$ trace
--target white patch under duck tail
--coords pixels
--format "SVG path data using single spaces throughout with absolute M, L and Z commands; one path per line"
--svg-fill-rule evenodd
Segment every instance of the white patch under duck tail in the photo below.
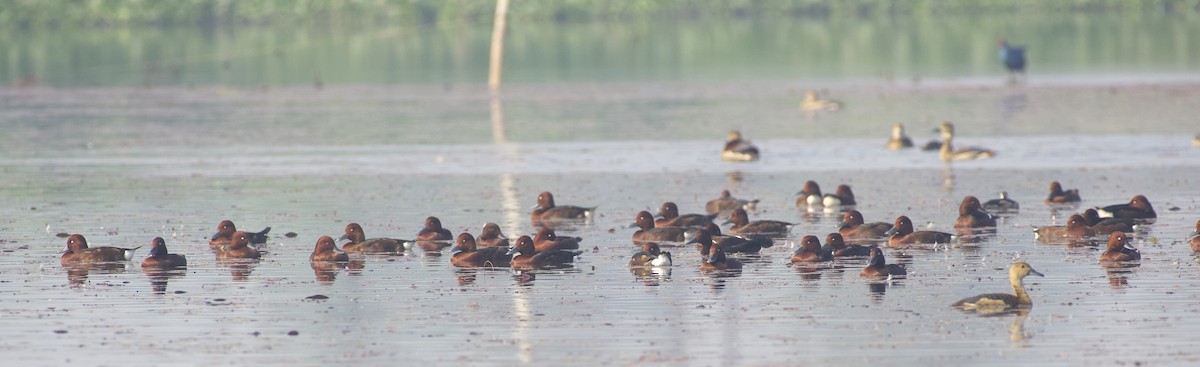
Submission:
M 826 194 L 822 199 L 822 204 L 825 206 L 840 206 L 842 203 L 841 198 L 835 195 L 830 194 Z
M 650 262 L 652 266 L 661 267 L 665 267 L 672 266 L 672 260 L 670 252 L 662 252 Z
M 141 246 L 137 247 L 128 249 L 122 249 L 124 250 L 123 255 L 125 260 L 128 261 L 133 259 L 135 251 L 141 247 Z

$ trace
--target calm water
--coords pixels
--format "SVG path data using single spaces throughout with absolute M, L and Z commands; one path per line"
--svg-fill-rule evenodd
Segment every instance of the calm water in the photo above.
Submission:
M 813 365 L 1124 364 L 1195 365 L 1200 262 L 1182 241 L 1200 218 L 1200 150 L 1191 146 L 1197 93 L 1195 24 L 1166 19 L 1095 18 L 1008 20 L 984 18 L 912 23 L 736 23 L 715 26 L 579 25 L 539 32 L 514 26 L 512 81 L 495 104 L 479 84 L 486 32 L 468 29 L 331 33 L 306 42 L 306 32 L 198 33 L 182 30 L 0 36 L 5 81 L 36 74 L 40 87 L 0 89 L 0 275 L 0 317 L 6 320 L 0 354 L 28 365 L 229 364 L 315 365 L 333 362 L 475 364 Z M 412 237 L 426 216 L 437 215 L 450 230 L 477 233 L 485 222 L 498 222 L 509 237 L 533 232 L 527 215 L 539 191 L 553 191 L 560 204 L 599 205 L 595 223 L 565 232 L 584 238 L 584 253 L 572 269 L 535 272 L 531 282 L 507 270 L 460 270 L 448 264 L 449 253 L 365 257 L 350 270 L 314 271 L 306 259 L 319 235 L 339 236 L 347 222 L 361 222 L 369 237 Z M 811 272 L 787 266 L 796 238 L 833 232 L 838 214 L 795 209 L 792 196 L 808 178 L 830 190 L 841 182 L 853 185 L 867 221 L 887 221 L 906 214 L 921 226 L 948 230 L 964 194 L 991 198 L 1004 189 L 1024 207 L 982 241 L 938 250 L 886 250 L 889 261 L 908 265 L 909 278 L 882 284 L 858 277 L 863 261 L 840 261 Z M 756 256 L 738 256 L 748 267 L 735 277 L 715 277 L 698 271 L 699 254 L 692 248 L 670 248 L 677 264 L 666 273 L 639 274 L 626 267 L 635 212 L 674 200 L 684 212 L 697 212 L 723 189 L 763 201 L 751 217 L 801 222 L 788 239 Z M 1135 193 L 1147 194 L 1161 217 L 1133 240 L 1145 259 L 1121 272 L 1099 266 L 1097 248 L 1038 244 L 1031 226 L 1062 223 L 1072 210 L 1054 212 L 1040 203 L 1052 179 L 1082 190 L 1082 208 L 1125 202 Z M 59 266 L 60 232 L 82 233 L 92 245 L 138 246 L 162 235 L 171 251 L 189 257 L 188 271 L 166 277 L 147 276 L 135 261 L 115 269 L 69 271 Z M 903 121 L 919 143 L 940 120 L 956 121 L 963 145 L 983 145 L 1000 151 L 996 159 L 943 166 L 931 153 L 882 149 L 890 124 Z M 1047 275 L 1027 283 L 1035 305 L 1027 314 L 983 317 L 950 309 L 951 302 L 977 293 L 1008 291 L 1006 267 L 1017 256 Z M 221 219 L 233 219 L 244 231 L 273 226 L 264 259 L 250 266 L 217 262 L 205 243 Z M 998 32 L 1040 43 L 1031 56 L 1040 69 L 1023 85 L 1006 86 L 995 64 L 994 38 Z M 717 160 L 721 137 L 731 128 L 741 129 L 766 152 L 761 162 L 734 165 Z M 812 115 L 798 111 L 800 95 L 813 87 L 848 103 L 845 112 Z M 805 40 L 825 33 L 822 53 L 787 49 L 792 36 Z M 1098 40 L 1070 50 L 1061 45 L 1081 35 Z M 312 86 L 313 65 L 321 65 L 322 89 Z M 1148 37 L 1148 56 L 1127 51 Z
M 126 363 L 131 352 L 141 361 L 297 364 L 358 360 L 382 363 L 401 359 L 448 363 L 587 363 L 722 364 L 864 363 L 884 357 L 897 364 L 1117 361 L 1192 364 L 1200 358 L 1188 348 L 1196 326 L 1197 260 L 1182 241 L 1199 216 L 1197 150 L 1168 137 L 1134 138 L 1138 145 L 1158 145 L 1105 165 L 1027 158 L 1115 143 L 1100 137 L 1031 144 L 1000 138 L 988 141 L 1003 154 L 993 160 L 941 168 L 931 153 L 882 151 L 879 140 L 763 141 L 764 150 L 801 155 L 809 150 L 859 150 L 860 157 L 825 156 L 836 162 L 875 161 L 852 171 L 817 162 L 812 170 L 784 157 L 747 165 L 716 163 L 715 140 L 706 144 L 657 141 L 630 143 L 529 144 L 516 147 L 491 170 L 476 162 L 487 146 L 404 147 L 361 149 L 236 150 L 216 160 L 198 152 L 168 149 L 96 151 L 84 157 L 4 160 L 4 217 L 0 267 L 8 277 L 0 286 L 9 340 L 3 353 L 37 365 L 83 360 L 100 364 Z M 585 253 L 573 269 L 536 272 L 536 280 L 523 282 L 507 270 L 463 271 L 449 265 L 447 254 L 365 258 L 361 269 L 335 272 L 335 280 L 317 278 L 306 259 L 318 235 L 338 235 L 346 222 L 361 222 L 370 236 L 411 237 L 426 215 L 438 215 L 451 230 L 477 232 L 485 221 L 499 222 L 509 236 L 532 233 L 527 211 L 538 191 L 553 190 L 560 202 L 601 206 L 596 222 L 571 233 L 585 238 Z M 836 222 L 834 215 L 792 208 L 792 195 L 805 179 L 853 184 L 867 220 L 888 220 L 902 213 L 940 230 L 950 227 L 962 195 L 990 196 L 1003 189 L 1025 205 L 1017 216 L 1006 218 L 996 236 L 946 250 L 888 251 L 889 260 L 908 265 L 909 278 L 880 286 L 857 277 L 863 261 L 843 261 L 814 272 L 801 272 L 786 265 L 796 237 L 831 232 Z M 754 217 L 802 222 L 788 242 L 741 260 L 750 263 L 739 277 L 717 278 L 698 272 L 699 255 L 690 248 L 672 248 L 678 265 L 663 275 L 638 276 L 624 265 L 634 248 L 629 239 L 634 212 L 672 200 L 691 213 L 723 188 L 764 200 Z M 1082 190 L 1086 206 L 1123 202 L 1133 193 L 1147 193 L 1160 213 L 1158 224 L 1134 241 L 1146 258 L 1128 272 L 1108 272 L 1097 263 L 1097 248 L 1042 245 L 1034 241 L 1029 227 L 1065 221 L 1039 202 L 1048 181 L 1057 179 Z M 187 273 L 166 279 L 161 293 L 135 262 L 116 270 L 69 274 L 56 259 L 65 241 L 56 232 L 84 233 L 93 245 L 140 245 L 157 235 L 167 238 L 170 250 L 190 257 Z M 1048 276 L 1029 281 L 1036 305 L 1028 315 L 981 317 L 948 309 L 949 302 L 976 293 L 1007 290 L 1004 267 L 1018 255 Z M 221 218 L 231 218 L 247 229 L 274 227 L 264 260 L 247 270 L 217 263 L 204 242 Z M 667 158 L 651 163 L 625 161 L 626 151 L 639 146 Z M 1113 340 L 1139 340 L 1115 350 Z M 331 297 L 325 301 L 304 301 L 316 293 Z

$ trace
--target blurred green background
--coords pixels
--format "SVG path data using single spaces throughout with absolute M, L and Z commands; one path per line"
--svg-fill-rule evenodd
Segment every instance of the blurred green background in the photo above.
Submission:
M 1118 1 L 1112 0 L 1034 1 L 1002 0 L 965 2 L 951 1 L 582 1 L 512 0 L 506 50 L 505 83 L 616 81 L 789 79 L 824 80 L 946 78 L 1002 75 L 996 59 L 996 41 L 1000 36 L 1029 47 L 1031 74 L 1188 73 L 1198 70 L 1200 56 L 1200 1 Z M 494 2 L 481 0 L 419 1 L 338 0 L 331 1 L 235 0 L 127 1 L 0 0 L 0 83 L 11 85 L 84 86 L 225 85 L 249 87 L 306 84 L 371 84 L 484 83 Z

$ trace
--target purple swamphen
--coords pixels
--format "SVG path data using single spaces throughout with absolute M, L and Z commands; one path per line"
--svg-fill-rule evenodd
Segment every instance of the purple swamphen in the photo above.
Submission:
M 1026 63 L 1025 52 L 1025 47 L 1021 46 L 1010 46 L 1004 38 L 1000 38 L 998 42 L 999 44 L 999 58 L 1010 73 L 1024 73 Z

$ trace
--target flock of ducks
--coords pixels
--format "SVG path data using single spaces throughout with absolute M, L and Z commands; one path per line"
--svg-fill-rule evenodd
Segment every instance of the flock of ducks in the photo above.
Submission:
M 843 241 L 876 240 L 890 247 L 924 244 L 947 244 L 956 234 L 932 231 L 915 231 L 909 218 L 902 216 L 891 222 L 864 223 L 861 213 L 852 209 L 846 211 L 838 233 L 826 236 L 826 246 L 822 248 L 817 236 L 805 236 L 800 243 L 800 248 L 793 257 L 794 262 L 824 261 L 839 256 L 868 256 L 868 266 L 861 272 L 865 276 L 896 276 L 905 274 L 903 267 L 886 264 L 881 250 L 857 245 L 846 246 Z M 1104 262 L 1117 262 L 1139 260 L 1141 253 L 1129 245 L 1127 234 L 1154 222 L 1156 215 L 1148 199 L 1142 195 L 1135 195 L 1129 203 L 1089 209 L 1071 216 L 1065 226 L 1044 226 L 1034 229 L 1035 239 L 1048 243 L 1088 243 L 1099 238 L 1107 238 L 1107 247 L 1099 259 Z M 1002 192 L 999 198 L 983 203 L 973 196 L 964 197 L 954 228 L 969 232 L 982 228 L 995 231 L 997 214 L 1019 211 L 1019 204 Z M 1026 263 L 1018 261 L 1010 267 L 1010 281 L 1015 294 L 988 294 L 967 298 L 955 303 L 955 307 L 972 310 L 1016 307 L 1030 305 L 1030 299 L 1023 287 L 1023 279 L 1030 274 L 1043 276 Z M 921 150 L 938 151 L 939 160 L 946 161 L 990 159 L 996 155 L 994 150 L 978 147 L 956 148 L 953 143 L 955 130 L 951 122 L 942 122 L 936 130 L 940 139 L 926 144 Z M 853 194 L 847 185 L 839 186 L 836 194 L 822 196 L 814 182 L 808 181 L 797 195 L 796 206 L 823 206 L 855 205 Z M 753 161 L 759 158 L 759 150 L 734 130 L 728 136 L 722 158 L 728 161 Z M 1064 190 L 1059 182 L 1051 182 L 1050 193 L 1044 201 L 1048 205 L 1077 205 L 1081 200 L 1077 189 Z M 890 138 L 885 146 L 888 150 L 900 150 L 914 147 L 912 139 L 905 134 L 904 126 L 898 123 L 893 126 Z M 737 220 L 731 231 L 739 235 L 758 235 L 732 231 L 748 222 L 744 212 L 730 213 L 730 221 Z M 1200 252 L 1200 220 L 1195 230 L 1186 240 L 1194 251 Z M 771 222 L 773 229 L 786 231 L 784 222 Z M 1200 135 L 1195 142 L 1200 147 Z
M 485 224 L 478 238 L 466 232 L 453 236 L 436 217 L 427 217 L 423 229 L 412 239 L 368 238 L 357 222 L 345 225 L 341 249 L 330 235 L 318 238 L 310 258 L 314 269 L 339 268 L 355 254 L 395 254 L 418 250 L 436 252 L 452 245 L 450 263 L 459 267 L 510 267 L 516 269 L 536 269 L 569 266 L 583 252 L 579 250 L 582 238 L 557 236 L 555 228 L 590 223 L 597 208 L 555 204 L 552 193 L 541 192 L 529 217 L 539 229 L 533 237 L 523 235 L 511 242 L 494 223 Z M 892 222 L 865 222 L 862 213 L 852 207 L 856 202 L 849 186 L 841 185 L 835 194 L 821 194 L 818 184 L 809 180 L 798 194 L 797 207 L 835 206 L 844 212 L 836 232 L 826 235 L 824 245 L 816 235 L 804 235 L 789 261 L 795 266 L 808 266 L 841 258 L 866 258 L 861 277 L 890 279 L 908 274 L 904 266 L 887 263 L 882 248 L 914 248 L 949 245 L 956 237 L 996 231 L 996 214 L 1015 212 L 1020 206 L 1005 195 L 985 203 L 972 196 L 964 196 L 954 228 L 957 233 L 915 230 L 908 216 L 899 216 Z M 695 245 L 702 261 L 697 266 L 705 272 L 737 271 L 744 265 L 729 254 L 758 252 L 789 236 L 794 223 L 772 220 L 750 220 L 747 210 L 753 211 L 758 201 L 734 198 L 727 190 L 705 204 L 706 214 L 681 214 L 674 202 L 663 203 L 655 215 L 643 210 L 635 215 L 637 230 L 630 235 L 632 243 L 641 247 L 627 263 L 632 268 L 660 268 L 674 265 L 671 253 L 661 250 L 666 246 Z M 1128 244 L 1128 233 L 1155 222 L 1156 213 L 1145 195 L 1136 195 L 1128 203 L 1096 208 L 1072 215 L 1065 227 L 1046 226 L 1035 229 L 1040 240 L 1088 241 L 1106 236 L 1107 248 L 1098 260 L 1108 265 L 1139 260 L 1142 254 Z M 1022 283 L 1027 275 L 1043 276 L 1026 262 L 1014 262 L 1008 271 L 1013 294 L 992 293 L 966 298 L 951 305 L 960 309 L 988 313 L 1030 307 L 1031 300 Z M 230 220 L 220 222 L 208 245 L 217 259 L 257 259 L 263 255 L 252 244 L 266 243 L 270 227 L 258 232 L 240 232 Z M 135 248 L 89 247 L 82 234 L 70 235 L 60 261 L 66 267 L 104 262 L 123 262 L 132 259 Z M 150 255 L 141 262 L 144 269 L 175 269 L 187 267 L 187 260 L 181 255 L 169 253 L 161 236 L 152 239 Z M 1045 201 L 1047 205 L 1078 204 L 1078 190 L 1065 190 L 1055 181 Z M 1196 230 L 1187 240 L 1195 252 L 1200 250 L 1200 220 Z M 724 232 L 715 222 L 722 217 L 729 226 Z
M 486 223 L 478 238 L 467 232 L 454 236 L 433 216 L 426 218 L 423 229 L 411 239 L 368 238 L 359 223 L 348 223 L 338 241 L 327 235 L 318 238 L 310 258 L 314 269 L 339 268 L 354 254 L 395 254 L 418 250 L 437 252 L 452 246 L 451 264 L 460 267 L 510 267 L 516 269 L 535 269 L 568 266 L 583 252 L 579 250 L 582 238 L 558 236 L 554 228 L 590 223 L 597 208 L 556 204 L 550 191 L 539 193 L 529 219 L 538 230 L 535 235 L 509 240 L 495 223 Z M 790 260 L 793 265 L 814 264 L 840 258 L 866 258 L 860 276 L 889 279 L 907 275 L 906 267 L 887 263 L 882 248 L 950 245 L 956 238 L 996 231 L 996 215 L 1019 211 L 1019 204 L 1002 192 L 999 198 L 983 202 L 973 196 L 963 197 L 953 233 L 914 229 L 912 219 L 901 215 L 891 222 L 866 222 L 849 185 L 839 185 L 833 193 L 823 193 L 815 181 L 807 181 L 796 194 L 795 206 L 802 208 L 834 208 L 844 214 L 836 232 L 826 235 L 824 244 L 814 235 L 803 236 Z M 758 252 L 790 236 L 794 222 L 749 218 L 758 201 L 734 198 L 727 189 L 705 204 L 705 214 L 681 214 L 675 202 L 664 202 L 655 214 L 643 210 L 635 214 L 631 242 L 640 247 L 628 263 L 631 268 L 673 266 L 672 254 L 662 249 L 667 246 L 695 245 L 701 256 L 700 270 L 713 272 L 736 271 L 744 266 L 729 254 Z M 1093 208 L 1071 215 L 1065 226 L 1042 226 L 1033 230 L 1037 240 L 1049 243 L 1080 243 L 1107 237 L 1107 246 L 1099 261 L 1107 263 L 1139 260 L 1142 254 L 1128 244 L 1128 234 L 1154 222 L 1157 215 L 1146 196 L 1136 194 L 1129 203 Z M 1012 263 L 1009 273 L 1013 294 L 992 293 L 966 298 L 952 304 L 956 308 L 986 312 L 1031 306 L 1031 300 L 1022 283 L 1027 275 L 1043 276 L 1025 261 Z M 270 227 L 258 232 L 239 231 L 231 220 L 221 221 L 208 244 L 217 260 L 261 258 L 262 253 L 252 245 L 266 243 Z M 132 260 L 135 248 L 89 247 L 83 235 L 71 234 L 60 258 L 63 267 Z M 943 161 L 991 158 L 995 151 L 974 147 L 954 149 L 954 126 L 946 121 L 937 128 L 941 141 L 932 143 Z M 181 255 L 169 253 L 161 236 L 151 240 L 150 253 L 142 262 L 143 269 L 175 269 L 187 267 L 187 260 Z M 734 130 L 728 136 L 721 158 L 733 161 L 757 160 L 760 151 Z M 1064 190 L 1059 182 L 1051 182 L 1045 205 L 1077 205 L 1081 200 L 1078 190 Z M 887 149 L 912 148 L 913 144 L 900 124 L 894 125 Z M 1187 240 L 1194 251 L 1200 251 L 1200 220 Z M 723 230 L 715 223 L 721 218 L 728 227 Z
M 994 150 L 978 147 L 955 148 L 953 143 L 955 128 L 951 122 L 942 122 L 935 131 L 939 136 L 939 140 L 931 141 L 921 148 L 926 151 L 937 151 L 940 160 L 946 162 L 962 160 L 977 160 L 991 158 L 997 154 Z M 722 160 L 734 162 L 746 162 L 755 161 L 760 158 L 760 150 L 748 140 L 744 139 L 740 131 L 734 130 L 728 133 L 725 145 L 721 154 Z M 890 150 L 900 150 L 914 147 L 912 139 L 905 134 L 905 129 L 902 124 L 898 123 L 893 126 L 891 135 L 885 147 Z
M 584 251 L 579 251 L 581 238 L 556 235 L 555 228 L 591 223 L 597 208 L 556 204 L 551 192 L 540 192 L 529 218 L 538 229 L 535 235 L 509 240 L 495 223 L 486 223 L 477 237 L 465 232 L 453 237 L 437 217 L 427 217 L 422 228 L 412 239 L 368 238 L 358 223 L 348 223 L 337 243 L 330 235 L 318 238 L 310 258 L 314 269 L 340 269 L 352 254 L 396 254 L 419 250 L 437 252 L 452 245 L 450 263 L 459 267 L 510 267 L 516 269 L 536 269 L 569 266 Z M 912 219 L 902 215 L 891 222 L 866 222 L 849 185 L 839 185 L 834 194 L 824 194 L 815 181 L 806 181 L 796 196 L 795 206 L 802 208 L 824 207 L 839 210 L 844 214 L 836 232 L 827 234 L 823 245 L 816 235 L 803 236 L 790 260 L 796 266 L 826 262 L 838 258 L 866 258 L 861 277 L 890 279 L 907 275 L 905 267 L 887 262 L 882 249 L 949 246 L 956 238 L 995 232 L 997 215 L 1019 211 L 1019 204 L 1002 193 L 999 198 L 983 202 L 973 196 L 963 197 L 953 233 L 914 229 Z M 795 224 L 784 221 L 749 218 L 759 201 L 734 198 L 727 189 L 705 204 L 706 214 L 681 214 L 675 202 L 664 202 L 655 214 L 642 210 L 634 216 L 636 230 L 631 235 L 631 242 L 640 247 L 628 263 L 631 268 L 674 266 L 671 254 L 662 247 L 695 245 L 702 259 L 699 268 L 704 271 L 736 271 L 744 266 L 729 254 L 757 252 L 789 237 Z M 1049 243 L 1085 243 L 1107 237 L 1107 248 L 1098 260 L 1106 264 L 1140 260 L 1140 252 L 1129 245 L 1128 234 L 1155 222 L 1157 215 L 1147 197 L 1137 194 L 1127 203 L 1090 209 L 1071 215 L 1065 226 L 1043 226 L 1033 230 L 1038 240 Z M 220 221 L 208 244 L 217 260 L 261 258 L 262 254 L 252 245 L 266 243 L 270 227 L 258 232 L 239 231 L 231 220 Z M 1010 266 L 1010 281 L 1014 294 L 983 294 L 954 302 L 953 307 L 981 312 L 993 312 L 1031 306 L 1022 282 L 1027 275 L 1043 276 L 1024 261 Z M 89 247 L 83 235 L 71 234 L 60 258 L 64 267 L 131 260 L 137 248 Z M 176 269 L 188 266 L 184 256 L 169 253 L 161 236 L 151 240 L 149 256 L 142 261 L 142 269 Z M 1066 190 L 1057 182 L 1051 182 L 1045 205 L 1077 205 L 1081 199 L 1078 190 Z M 1200 251 L 1200 220 L 1187 240 L 1194 251 Z M 724 217 L 725 230 L 715 222 Z

